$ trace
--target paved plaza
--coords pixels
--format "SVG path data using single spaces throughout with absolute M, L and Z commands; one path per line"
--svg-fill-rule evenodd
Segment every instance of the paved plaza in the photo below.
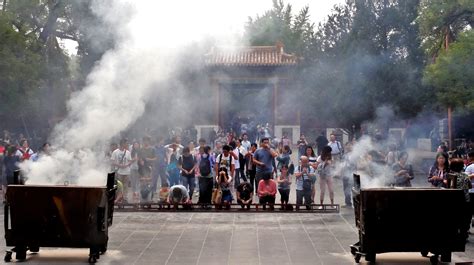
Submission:
M 107 253 L 98 260 L 98 264 L 278 264 L 323 264 L 332 265 L 355 264 L 348 247 L 357 241 L 353 209 L 342 208 L 339 214 L 291 213 L 227 213 L 223 212 L 193 213 L 176 212 L 172 213 L 142 212 L 115 212 L 114 223 L 109 233 L 110 238 Z M 26 264 L 86 264 L 88 256 L 88 249 L 62 249 L 44 248 L 37 254 L 28 254 Z M 428 258 L 422 258 L 419 253 L 390 253 L 377 255 L 377 264 L 430 264 Z M 452 264 L 463 261 L 474 261 L 474 236 L 471 236 L 465 253 L 454 253 Z M 338 184 L 336 202 L 340 204 L 343 200 L 340 187 Z M 2 247 L 6 249 L 4 240 L 1 240 Z

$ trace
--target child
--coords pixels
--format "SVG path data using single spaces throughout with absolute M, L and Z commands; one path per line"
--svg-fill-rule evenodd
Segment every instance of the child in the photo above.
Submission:
M 280 170 L 280 174 L 277 179 L 278 186 L 278 190 L 280 194 L 281 198 L 281 209 L 287 209 L 288 202 L 289 200 L 290 188 L 291 184 L 290 177 L 288 173 L 288 167 L 285 163 Z
M 165 203 L 168 197 L 169 193 L 169 188 L 167 183 L 164 183 L 162 187 L 160 188 L 159 195 L 159 203 Z
M 119 209 L 124 202 L 123 189 L 123 183 L 119 180 L 117 178 L 116 182 L 117 188 L 115 202 L 113 202 L 119 206 Z

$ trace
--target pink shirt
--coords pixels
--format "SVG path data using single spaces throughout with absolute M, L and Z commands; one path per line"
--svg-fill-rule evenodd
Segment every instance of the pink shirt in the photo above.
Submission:
M 260 180 L 258 187 L 258 193 L 259 197 L 266 196 L 263 194 L 268 193 L 272 196 L 275 196 L 277 191 L 277 186 L 275 181 L 271 179 L 266 183 L 264 180 Z

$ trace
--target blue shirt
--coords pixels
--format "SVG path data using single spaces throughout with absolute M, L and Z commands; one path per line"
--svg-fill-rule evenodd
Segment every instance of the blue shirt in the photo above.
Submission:
M 157 158 L 156 163 L 157 166 L 160 167 L 165 167 L 166 165 L 166 148 L 163 146 L 156 146 L 155 149 L 155 154 Z
M 257 165 L 256 168 L 256 172 L 259 173 L 272 173 L 273 171 L 273 164 L 274 160 L 269 150 L 261 148 L 260 148 L 255 151 L 253 157 L 260 162 L 264 163 L 264 165 L 263 166 Z

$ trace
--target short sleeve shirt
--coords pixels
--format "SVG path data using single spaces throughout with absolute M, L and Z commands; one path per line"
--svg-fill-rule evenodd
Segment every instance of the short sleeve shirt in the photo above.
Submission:
M 123 150 L 117 149 L 112 153 L 111 158 L 116 164 L 125 165 L 129 163 L 132 160 L 130 151 L 126 150 Z M 130 170 L 131 172 L 130 166 L 129 166 L 122 168 L 118 168 L 117 173 L 120 175 L 130 175 Z
M 189 198 L 188 190 L 182 185 L 175 185 L 171 187 L 169 191 L 169 200 L 173 203 L 180 203 L 184 201 L 187 201 Z M 174 198 L 173 195 L 173 190 L 176 189 L 180 189 L 181 191 L 181 198 Z
M 217 159 L 216 162 L 219 166 L 220 168 L 225 167 L 227 170 L 227 172 L 230 176 L 231 170 L 231 164 L 235 165 L 235 160 L 232 156 L 232 159 L 230 153 L 227 157 L 223 155 L 225 154 L 220 154 Z
M 316 178 L 315 177 L 311 177 L 305 174 L 303 177 L 296 178 L 296 190 L 303 190 L 303 180 L 311 179 L 312 181 Z M 308 174 L 314 174 L 315 172 L 314 168 L 308 165 L 307 167 L 308 169 Z M 303 171 L 303 168 L 300 166 L 298 166 L 295 171 L 295 174 Z
M 466 167 L 465 172 L 468 175 L 474 174 L 474 163 Z M 474 193 L 474 188 L 470 189 L 469 191 L 470 193 Z M 474 187 L 474 178 L 472 181 L 471 179 L 472 186 Z
M 265 164 L 262 166 L 257 165 L 256 168 L 257 173 L 272 173 L 273 171 L 273 158 L 269 150 L 264 149 L 260 148 L 253 155 L 255 159 Z

